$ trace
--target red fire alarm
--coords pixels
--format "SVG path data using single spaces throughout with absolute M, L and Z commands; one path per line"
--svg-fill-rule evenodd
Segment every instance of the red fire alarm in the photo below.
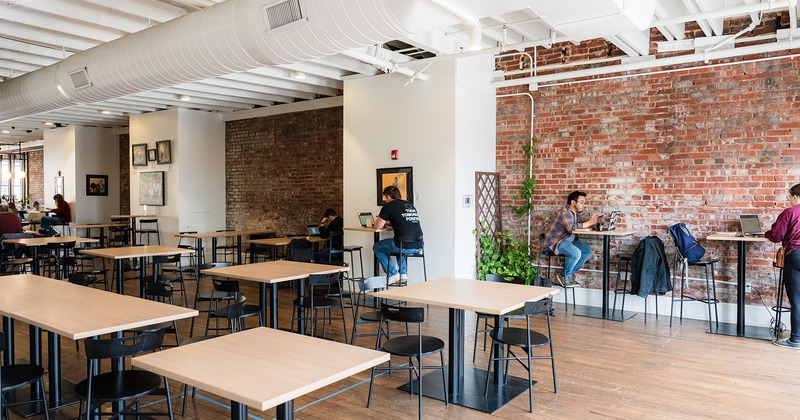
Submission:
M 391 160 L 398 160 L 398 150 L 391 150 Z

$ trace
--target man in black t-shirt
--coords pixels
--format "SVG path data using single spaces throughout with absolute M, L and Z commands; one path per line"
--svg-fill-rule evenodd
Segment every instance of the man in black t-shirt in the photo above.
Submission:
M 389 253 L 400 253 L 398 238 L 402 236 L 419 236 L 423 235 L 417 211 L 411 203 L 402 199 L 399 189 L 395 186 L 388 186 L 381 192 L 387 203 L 383 206 L 375 223 L 377 229 L 383 228 L 387 222 L 391 224 L 394 232 L 394 238 L 384 239 L 374 244 L 373 250 L 384 270 L 389 276 L 389 283 L 400 280 L 407 280 L 407 266 L 405 257 L 400 258 L 399 265 L 399 270 L 389 257 Z M 422 253 L 423 241 L 404 243 L 403 254 L 417 254 Z

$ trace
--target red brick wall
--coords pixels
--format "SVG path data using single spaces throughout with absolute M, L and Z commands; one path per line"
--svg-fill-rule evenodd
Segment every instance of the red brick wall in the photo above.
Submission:
M 540 232 L 571 190 L 586 190 L 588 209 L 597 212 L 622 211 L 622 225 L 659 236 L 665 243 L 671 260 L 673 246 L 665 228 L 682 220 L 699 239 L 717 231 L 737 231 L 739 214 L 758 213 L 766 230 L 785 206 L 788 188 L 800 180 L 800 62 L 788 59 L 764 62 L 546 88 L 532 93 L 535 98 L 535 134 L 539 139 L 534 159 L 535 196 L 534 232 Z M 526 163 L 518 149 L 529 139 L 530 101 L 526 97 L 497 99 L 498 130 L 497 147 L 498 170 L 503 174 L 503 201 L 508 204 Z M 765 303 L 772 304 L 775 287 L 771 263 L 775 248 L 767 243 L 748 246 L 748 279 L 764 296 Z M 735 282 L 736 247 L 733 243 L 702 242 L 712 256 L 722 257 L 719 279 Z M 612 255 L 619 250 L 632 250 L 642 234 L 633 239 L 613 241 Z M 595 250 L 588 268 L 599 269 L 601 241 L 588 239 Z M 717 285 L 725 301 L 735 302 L 735 287 Z M 523 224 L 505 211 L 503 225 L 521 230 Z M 599 288 L 599 275 L 581 275 Z M 748 300 L 758 299 L 758 293 L 748 294 Z
M 227 204 L 226 219 L 228 228 L 256 228 L 271 227 L 281 235 L 305 232 L 306 224 L 321 220 L 323 212 L 330 207 L 341 213 L 343 205 L 343 108 L 339 107 L 305 112 L 228 122 L 226 126 L 226 172 Z
M 43 148 L 39 148 L 26 150 L 28 154 L 28 172 L 27 174 L 28 192 L 30 196 L 30 201 L 31 205 L 35 201 L 39 201 L 41 207 L 50 206 L 52 205 L 51 200 L 44 200 L 44 166 L 43 159 L 44 155 Z
M 130 142 L 130 134 L 121 134 L 119 137 L 120 169 L 120 214 L 130 214 Z

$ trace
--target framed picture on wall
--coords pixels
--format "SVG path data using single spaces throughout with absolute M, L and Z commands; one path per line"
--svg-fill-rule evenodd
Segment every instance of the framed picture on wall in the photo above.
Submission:
M 154 172 L 140 172 L 139 197 L 139 205 L 165 206 L 165 196 L 164 171 L 158 171 Z
M 156 161 L 156 149 L 149 149 L 148 151 L 148 155 L 147 160 L 150 161 Z
M 63 195 L 64 193 L 64 177 L 62 176 L 56 176 L 55 178 L 55 182 L 54 186 L 55 194 L 59 194 Z
M 171 140 L 165 140 L 161 141 L 156 141 L 156 160 L 158 164 L 168 164 L 172 163 L 171 152 Z
M 147 144 L 141 143 L 143 144 L 133 144 L 131 153 L 132 159 L 132 166 L 147 166 Z
M 108 196 L 108 175 L 86 175 L 86 196 Z
M 376 170 L 377 178 L 377 204 L 382 205 L 387 204 L 382 195 L 382 191 L 387 187 L 393 185 L 400 189 L 401 198 L 413 204 L 413 167 L 397 167 L 395 168 L 382 168 Z

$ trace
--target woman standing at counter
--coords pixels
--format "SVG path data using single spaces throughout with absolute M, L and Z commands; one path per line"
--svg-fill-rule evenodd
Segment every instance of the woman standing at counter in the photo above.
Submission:
M 800 349 L 800 249 L 800 193 L 800 183 L 790 187 L 788 199 L 791 206 L 781 213 L 771 227 L 765 234 L 766 238 L 773 242 L 782 244 L 785 248 L 785 255 L 783 277 L 787 296 L 791 306 L 791 335 L 785 339 L 774 341 L 776 345 L 787 348 Z

